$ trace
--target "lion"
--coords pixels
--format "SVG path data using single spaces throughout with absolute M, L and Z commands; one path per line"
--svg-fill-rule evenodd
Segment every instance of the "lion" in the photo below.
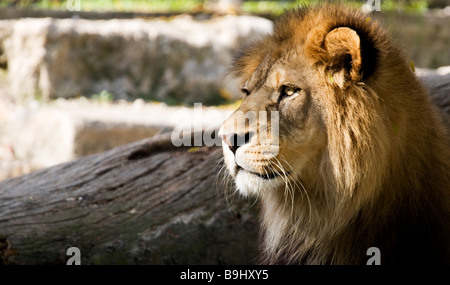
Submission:
M 275 23 L 273 32 L 243 50 L 234 60 L 231 73 L 240 80 L 243 97 L 241 105 L 223 124 L 220 130 L 225 165 L 240 195 L 256 197 L 261 209 L 261 264 L 370 264 L 372 248 L 378 249 L 380 264 L 437 263 L 449 263 L 450 219 L 450 160 L 448 135 L 438 112 L 403 54 L 377 22 L 361 12 L 344 6 L 326 4 L 285 11 Z M 261 140 L 261 126 L 278 131 Z M 256 113 L 256 119 L 245 115 L 250 112 Z

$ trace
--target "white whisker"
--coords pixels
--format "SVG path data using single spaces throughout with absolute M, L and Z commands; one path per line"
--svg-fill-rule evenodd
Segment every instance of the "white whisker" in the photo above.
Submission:
M 302 190 L 306 197 L 308 202 L 309 224 L 311 222 L 312 216 L 312 207 L 310 198 L 308 193 L 302 182 L 300 181 L 298 176 L 295 176 L 295 178 L 292 174 L 290 177 L 291 177 L 293 182 L 297 187 L 298 188 Z M 285 158 L 282 154 L 279 155 L 282 157 L 280 157 L 289 167 L 291 171 L 289 172 L 294 173 L 294 169 L 293 168 L 290 164 Z

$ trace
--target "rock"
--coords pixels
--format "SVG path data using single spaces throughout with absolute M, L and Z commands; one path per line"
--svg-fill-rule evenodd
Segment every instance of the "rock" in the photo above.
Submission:
M 450 66 L 445 66 L 447 67 L 442 67 L 435 70 L 425 69 L 418 69 L 417 73 L 421 78 L 424 85 L 429 89 L 431 97 L 434 103 L 441 111 L 447 115 L 448 123 L 450 123 Z
M 206 3 L 205 7 L 206 9 L 220 13 L 225 13 L 225 14 L 229 13 L 233 14 L 238 12 L 240 11 L 243 0 L 207 0 Z
M 101 20 L 95 21 L 79 19 L 21 19 L 14 21 L 9 29 L 5 28 L 3 43 L 8 69 L 8 74 L 12 93 L 19 97 L 68 98 L 79 96 L 97 94 L 105 90 L 113 94 L 115 99 L 133 100 L 137 98 L 154 99 L 171 103 L 175 102 L 213 104 L 239 95 L 239 90 L 224 77 L 233 56 L 243 45 L 272 30 L 272 24 L 269 20 L 250 16 L 226 16 L 204 21 L 196 21 L 188 16 L 180 16 L 168 21 L 160 19 L 152 20 L 135 19 L 131 20 Z M 0 21 L 1 26 L 11 25 L 11 21 Z
M 376 13 L 374 17 L 380 18 L 383 26 L 392 34 L 392 39 L 404 50 L 406 55 L 413 61 L 416 67 L 429 68 L 437 68 L 441 66 L 446 66 L 450 65 L 450 49 L 448 48 L 450 44 L 450 14 L 444 14 L 441 9 L 437 11 L 430 11 L 422 15 L 414 15 L 402 13 Z
M 446 6 L 450 6 L 450 0 L 430 0 L 429 3 L 429 7 L 434 8 L 445 8 Z
M 44 104 L 33 101 L 27 105 L 14 107 L 9 105 L 9 112 L 0 122 L 0 169 L 2 173 L 0 179 L 21 175 L 35 169 L 51 166 L 85 156 L 105 151 L 115 147 L 174 130 L 194 130 L 194 122 L 199 130 L 216 130 L 231 112 L 229 108 L 202 107 L 197 105 L 193 108 L 183 107 L 169 107 L 165 104 L 151 103 L 145 103 L 140 99 L 131 104 L 126 102 L 108 103 L 92 102 L 86 99 L 74 100 L 59 99 L 54 102 Z M 0 112 L 2 104 L 0 99 Z

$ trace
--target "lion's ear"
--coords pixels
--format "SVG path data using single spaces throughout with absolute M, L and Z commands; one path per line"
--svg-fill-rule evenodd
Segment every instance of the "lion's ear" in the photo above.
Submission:
M 323 44 L 323 49 L 324 47 L 326 55 L 324 58 L 325 70 L 330 80 L 341 88 L 350 81 L 356 83 L 362 79 L 361 69 L 362 61 L 361 53 L 360 38 L 354 30 L 347 27 L 340 27 L 332 30 L 326 34 Z

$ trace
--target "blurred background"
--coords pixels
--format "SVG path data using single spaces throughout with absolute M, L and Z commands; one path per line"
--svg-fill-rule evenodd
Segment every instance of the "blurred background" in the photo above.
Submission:
M 322 1 L 190 0 L 153 1 L 133 0 L 0 0 L 0 180 L 21 175 L 37 169 L 72 160 L 79 157 L 104 151 L 120 145 L 170 131 L 181 124 L 189 125 L 190 116 L 179 116 L 193 112 L 193 103 L 201 103 L 205 111 L 213 111 L 224 115 L 238 106 L 240 94 L 238 83 L 226 75 L 232 59 L 241 48 L 272 30 L 272 22 L 286 9 L 300 5 L 314 4 Z M 380 20 L 386 29 L 392 33 L 394 41 L 401 46 L 417 71 L 423 74 L 450 74 L 450 0 L 404 0 L 342 1 L 363 11 Z M 204 126 L 221 122 L 205 121 Z

